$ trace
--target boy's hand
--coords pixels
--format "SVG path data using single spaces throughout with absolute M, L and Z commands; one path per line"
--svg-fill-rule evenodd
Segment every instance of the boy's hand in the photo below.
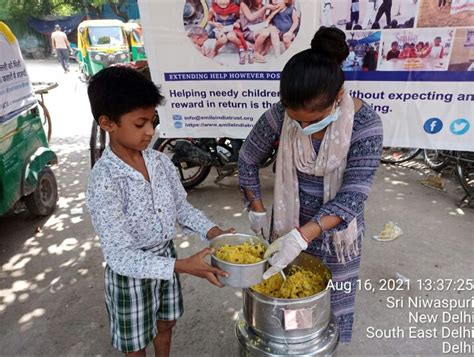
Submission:
M 210 283 L 219 287 L 225 286 L 218 280 L 216 275 L 227 277 L 229 274 L 219 269 L 208 264 L 204 258 L 208 255 L 212 253 L 212 249 L 206 248 L 196 254 L 190 257 L 184 259 L 176 260 L 175 265 L 175 272 L 180 273 L 186 273 L 198 277 L 202 278 L 207 279 Z
M 223 230 L 217 226 L 213 226 L 207 233 L 206 237 L 209 241 L 210 240 L 220 235 L 228 233 L 234 233 L 237 231 L 233 228 L 231 228 L 227 230 Z

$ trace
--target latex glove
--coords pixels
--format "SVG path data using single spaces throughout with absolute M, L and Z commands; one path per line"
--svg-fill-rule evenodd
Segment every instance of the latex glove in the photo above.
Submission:
M 265 239 L 268 239 L 269 231 L 269 219 L 267 213 L 268 212 L 263 212 L 249 211 L 249 216 L 250 226 L 252 230 L 253 231 L 257 234 L 262 234 Z
M 263 279 L 265 280 L 278 273 L 291 263 L 295 259 L 296 259 L 301 252 L 307 248 L 308 244 L 303 238 L 296 228 L 285 235 L 279 238 L 271 244 L 265 253 L 264 258 L 270 257 L 269 262 L 271 266 L 263 275 Z

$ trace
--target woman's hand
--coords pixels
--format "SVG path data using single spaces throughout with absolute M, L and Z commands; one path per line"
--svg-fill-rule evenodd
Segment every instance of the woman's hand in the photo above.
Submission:
M 268 262 L 272 266 L 262 275 L 265 280 L 278 273 L 291 263 L 295 259 L 297 258 L 300 253 L 308 247 L 308 243 L 302 236 L 298 230 L 294 228 L 287 234 L 274 241 L 265 252 L 264 258 L 270 257 Z
M 206 238 L 209 240 L 211 240 L 216 237 L 223 234 L 230 233 L 234 233 L 237 231 L 233 228 L 227 229 L 228 230 L 223 230 L 219 227 L 217 226 L 213 226 L 207 233 Z
M 262 234 L 262 235 L 265 239 L 269 239 L 270 220 L 268 215 L 266 211 L 255 211 L 251 210 L 250 212 L 249 210 L 249 215 L 250 226 L 253 232 L 257 234 Z
M 184 259 L 176 260 L 175 265 L 175 272 L 180 273 L 185 273 L 208 280 L 210 283 L 219 287 L 225 286 L 218 280 L 217 275 L 228 277 L 228 273 L 223 271 L 208 264 L 204 258 L 208 255 L 212 253 L 212 249 L 206 248 L 196 254 L 190 257 Z

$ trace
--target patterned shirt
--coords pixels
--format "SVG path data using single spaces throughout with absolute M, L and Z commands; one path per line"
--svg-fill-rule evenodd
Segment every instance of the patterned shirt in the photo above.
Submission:
M 382 149 L 382 124 L 379 116 L 368 104 L 364 103 L 354 116 L 354 124 L 345 172 L 342 185 L 336 196 L 330 201 L 323 203 L 323 178 L 310 175 L 297 171 L 299 187 L 300 211 L 300 225 L 304 225 L 310 220 L 317 222 L 325 215 L 339 216 L 344 221 L 326 233 L 345 229 L 350 221 L 356 217 L 360 233 L 363 228 L 364 220 L 364 204 L 367 198 L 376 170 L 379 166 Z M 284 107 L 278 102 L 262 115 L 247 138 L 239 153 L 239 173 L 240 187 L 251 190 L 255 199 L 261 198 L 261 193 L 259 175 L 259 163 L 263 162 L 270 154 L 274 148 L 275 142 L 279 140 L 284 118 Z M 317 154 L 321 143 L 321 140 L 313 140 L 313 146 Z M 321 240 L 314 240 L 312 246 L 320 244 Z M 323 241 L 327 234 L 323 234 Z
M 154 150 L 144 150 L 142 153 L 151 182 L 146 181 L 143 175 L 120 159 L 107 147 L 102 157 L 93 168 L 89 179 L 86 199 L 86 203 L 90 211 L 93 225 L 100 239 L 102 249 L 105 260 L 112 270 L 122 275 L 139 279 L 147 278 L 168 280 L 173 277 L 175 258 L 159 256 L 176 234 L 176 223 L 183 227 L 185 232 L 197 232 L 204 240 L 210 228 L 216 226 L 200 211 L 191 206 L 186 199 L 187 195 L 179 179 L 174 166 L 167 156 Z

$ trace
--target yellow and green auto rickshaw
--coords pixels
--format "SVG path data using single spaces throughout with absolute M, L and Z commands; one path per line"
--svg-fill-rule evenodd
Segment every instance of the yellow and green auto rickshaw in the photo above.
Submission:
M 124 24 L 125 30 L 127 34 L 130 48 L 131 60 L 135 62 L 135 61 L 146 60 L 146 56 L 143 39 L 141 26 L 135 22 L 128 22 Z
M 130 61 L 130 52 L 123 21 L 118 20 L 86 20 L 79 24 L 78 29 L 78 61 L 82 74 L 86 80 L 104 68 L 108 67 L 113 64 L 122 63 L 126 63 Z
M 12 32 L 4 23 L 0 21 L 0 166 L 0 216 L 24 204 L 33 215 L 44 216 L 48 215 L 55 209 L 58 196 L 57 183 L 50 165 L 57 162 L 56 154 L 49 148 L 39 111 L 38 103 L 35 97 L 26 69 L 17 40 Z

